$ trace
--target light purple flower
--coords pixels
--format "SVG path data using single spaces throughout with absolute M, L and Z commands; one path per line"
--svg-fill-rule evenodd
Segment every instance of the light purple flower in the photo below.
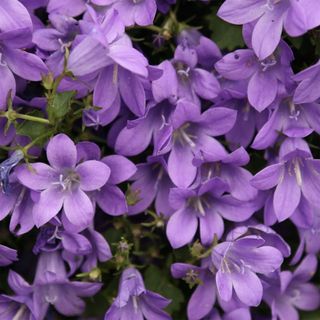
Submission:
M 313 158 L 307 143 L 301 139 L 288 139 L 282 143 L 280 153 L 280 162 L 267 167 L 254 176 L 251 181 L 252 185 L 261 190 L 273 189 L 273 201 L 269 204 L 267 199 L 267 204 L 271 214 L 275 214 L 279 221 L 283 221 L 291 216 L 295 213 L 297 214 L 295 222 L 299 224 L 308 224 L 312 218 L 313 213 L 309 203 L 319 208 L 320 191 L 318 187 L 319 183 L 319 160 Z
M 121 276 L 118 295 L 111 306 L 108 310 L 105 316 L 104 320 L 116 320 L 124 318 L 135 320 L 145 319 L 148 320 L 168 320 L 172 318 L 165 312 L 163 310 L 171 301 L 156 293 L 146 289 L 141 274 L 135 268 L 128 268 L 123 271 Z
M 262 284 L 257 274 L 267 274 L 273 272 L 279 268 L 283 261 L 283 257 L 280 251 L 273 247 L 266 245 L 264 240 L 260 237 L 254 235 L 241 237 L 233 241 L 229 241 L 223 242 L 214 247 L 211 254 L 211 258 L 213 263 L 218 270 L 216 276 L 216 282 L 218 293 L 221 299 L 225 301 L 231 300 L 234 291 L 241 302 L 248 306 L 258 306 L 262 300 L 263 290 Z
M 94 295 L 101 289 L 101 283 L 96 283 L 73 281 L 69 281 L 63 260 L 58 252 L 54 251 L 55 252 L 43 252 L 39 257 L 36 273 L 33 285 L 34 295 L 33 293 L 34 311 L 37 319 L 44 319 L 50 304 L 54 306 L 57 311 L 66 316 L 71 316 L 80 315 L 84 311 L 85 305 L 84 301 L 79 297 L 86 297 Z
M 1 319 L 6 320 L 11 320 L 15 319 L 24 320 L 38 320 L 41 318 L 36 318 L 34 311 L 33 301 L 32 296 L 33 292 L 33 288 L 18 274 L 10 269 L 8 277 L 8 283 L 11 289 L 14 291 L 14 295 L 0 295 L 0 315 Z
M 244 24 L 256 21 L 252 36 L 252 44 L 254 50 L 260 59 L 264 59 L 273 53 L 280 41 L 283 28 L 291 37 L 299 36 L 314 28 L 320 24 L 320 16 L 318 13 L 320 9 L 320 3 L 316 0 L 303 0 L 299 1 L 281 0 L 245 0 L 241 1 L 235 0 L 226 0 L 220 8 L 218 12 L 218 16 L 230 23 L 237 24 Z
M 274 281 L 270 282 L 264 291 L 264 299 L 271 308 L 273 319 L 285 320 L 289 319 L 296 320 L 300 319 L 299 315 L 296 309 L 310 311 L 318 309 L 320 305 L 320 293 L 318 288 L 314 284 L 308 283 L 317 270 L 317 258 L 313 255 L 307 255 L 294 272 L 286 271 L 280 272 Z
M 85 228 L 91 223 L 94 213 L 94 208 L 92 202 L 86 192 L 94 191 L 102 187 L 107 181 L 110 175 L 110 170 L 104 163 L 95 160 L 85 161 L 77 165 L 77 150 L 75 145 L 69 137 L 63 134 L 58 134 L 50 140 L 47 149 L 47 156 L 50 166 L 43 163 L 33 163 L 31 170 L 26 166 L 21 166 L 17 171 L 17 176 L 21 183 L 32 190 L 41 191 L 39 200 L 35 205 L 33 209 L 33 218 L 37 227 L 42 226 L 56 216 L 63 207 L 66 217 L 71 223 L 81 228 Z
M 228 192 L 228 185 L 218 178 L 214 178 L 204 183 L 196 188 L 181 189 L 177 188 L 171 188 L 169 196 L 169 202 L 172 208 L 176 210 L 169 219 L 167 226 L 167 236 L 170 243 L 173 248 L 178 248 L 191 242 L 197 230 L 199 224 L 201 242 L 205 245 L 210 245 L 216 235 L 219 239 L 222 235 L 224 230 L 224 225 L 223 218 L 232 221 L 243 221 L 249 218 L 253 213 L 257 209 L 255 203 L 249 202 L 241 201 L 229 195 L 224 195 L 225 192 Z M 181 226 L 184 226 L 183 231 L 181 230 Z

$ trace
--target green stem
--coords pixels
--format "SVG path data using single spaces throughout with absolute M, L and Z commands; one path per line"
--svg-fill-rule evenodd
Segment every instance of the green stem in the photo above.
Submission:
M 35 122 L 46 124 L 50 124 L 49 120 L 47 119 L 42 118 L 28 115 L 26 114 L 15 113 L 15 117 L 19 119 L 22 119 Z

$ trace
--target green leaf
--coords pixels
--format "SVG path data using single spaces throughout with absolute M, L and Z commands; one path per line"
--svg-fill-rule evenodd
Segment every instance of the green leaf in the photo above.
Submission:
M 302 312 L 301 315 L 301 320 L 319 320 L 320 318 L 320 311 L 315 311 L 313 312 Z
M 27 136 L 31 138 L 31 140 L 33 140 L 46 133 L 48 129 L 48 125 L 43 123 L 28 121 L 22 121 L 24 122 L 20 123 L 16 126 L 16 131 L 18 135 Z M 30 113 L 28 114 L 30 115 L 43 117 L 43 113 L 37 111 L 36 112 Z
M 67 115 L 71 108 L 71 103 L 76 94 L 76 91 L 64 91 L 66 92 L 56 93 L 53 99 L 52 104 L 48 106 L 47 110 L 49 119 L 52 122 L 57 119 L 60 119 Z
M 240 26 L 233 25 L 226 22 L 222 20 L 216 15 L 216 11 L 214 9 L 211 14 L 206 17 L 209 23 L 209 28 L 212 32 L 211 38 L 223 51 L 223 49 L 231 51 L 237 48 L 244 46 L 244 42 L 242 36 L 242 30 Z
M 147 269 L 144 275 L 145 283 L 146 287 L 150 290 L 158 293 L 169 299 L 171 299 L 171 303 L 169 305 L 166 309 L 169 313 L 172 313 L 179 310 L 181 305 L 184 301 L 184 297 L 183 293 L 180 289 L 176 287 L 170 282 L 171 278 L 159 268 L 151 264 Z

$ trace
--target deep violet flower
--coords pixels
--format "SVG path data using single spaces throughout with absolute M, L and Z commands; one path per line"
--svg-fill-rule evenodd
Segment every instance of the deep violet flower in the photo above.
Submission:
M 172 318 L 167 313 L 162 310 L 171 302 L 167 299 L 158 294 L 148 290 L 145 288 L 142 276 L 135 268 L 128 268 L 123 271 L 121 276 L 118 295 L 111 306 L 108 310 L 105 316 L 105 320 L 131 319 L 136 320 L 144 319 L 149 320 L 168 320 Z
M 33 217 L 35 224 L 39 227 L 46 223 L 56 216 L 63 207 L 67 219 L 73 224 L 81 228 L 85 228 L 91 223 L 94 213 L 94 208 L 92 202 L 86 192 L 97 190 L 103 186 L 107 181 L 110 175 L 110 170 L 108 166 L 99 161 L 93 160 L 85 161 L 77 165 L 77 150 L 75 145 L 69 137 L 63 134 L 58 134 L 50 140 L 47 149 L 47 157 L 51 166 L 43 163 L 32 163 L 31 169 L 24 165 L 17 169 L 17 175 L 20 182 L 32 190 L 41 191 L 39 200 L 35 205 L 33 209 Z

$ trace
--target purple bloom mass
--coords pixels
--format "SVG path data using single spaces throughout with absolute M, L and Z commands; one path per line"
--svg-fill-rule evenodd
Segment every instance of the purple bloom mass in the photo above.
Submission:
M 319 56 L 320 0 L 222 0 L 218 1 L 148 0 L 0 0 L 0 265 L 1 271 L 0 320 L 104 319 L 109 320 L 253 320 L 266 319 L 279 320 L 320 319 L 319 265 L 317 261 L 320 251 L 320 65 Z

